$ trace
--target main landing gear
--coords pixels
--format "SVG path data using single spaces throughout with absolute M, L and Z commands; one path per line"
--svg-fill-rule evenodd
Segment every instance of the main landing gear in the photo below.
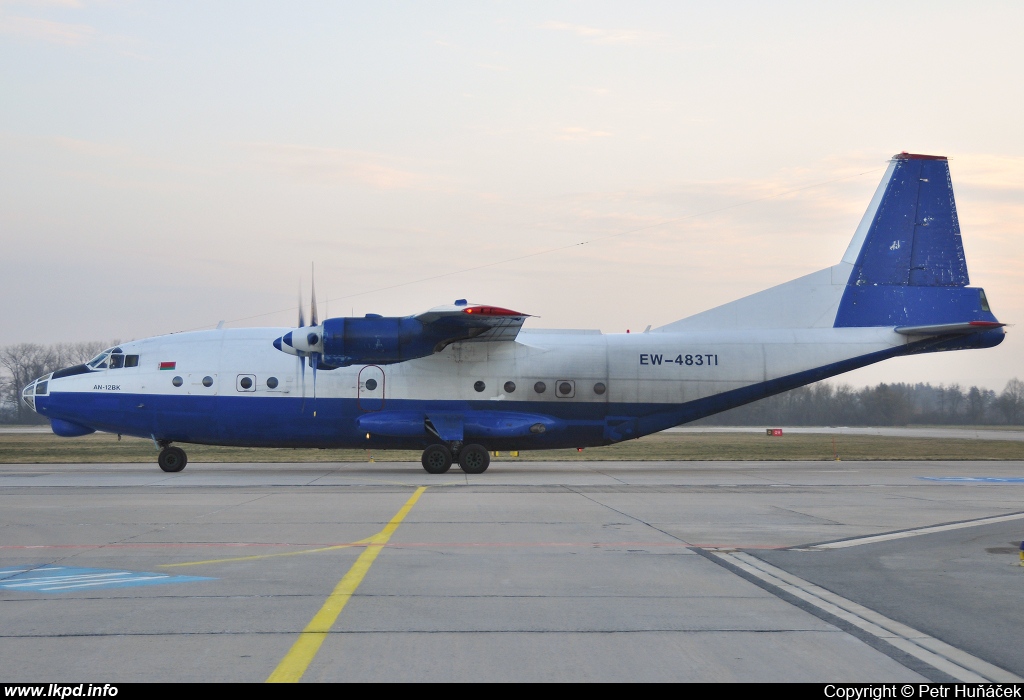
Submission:
M 459 443 L 452 443 L 451 446 L 439 444 L 430 445 L 423 453 L 421 460 L 424 469 L 430 474 L 442 474 L 449 470 L 456 458 L 461 469 L 467 474 L 481 474 L 488 468 L 490 461 L 490 453 L 482 446 L 477 444 L 463 445 Z
M 160 452 L 158 458 L 158 464 L 163 471 L 173 473 L 182 471 L 188 462 L 186 452 L 180 448 L 171 446 L 167 443 Z

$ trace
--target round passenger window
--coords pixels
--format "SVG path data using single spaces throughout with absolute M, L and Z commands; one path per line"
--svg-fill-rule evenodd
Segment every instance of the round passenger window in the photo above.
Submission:
M 181 376 L 175 376 L 172 380 L 172 384 L 173 386 L 178 387 L 182 386 L 183 382 L 183 380 Z
M 563 382 L 559 384 L 558 390 L 560 394 L 567 395 L 572 393 L 572 385 L 568 382 Z
M 266 384 L 269 389 L 275 389 L 278 387 L 279 383 L 278 379 L 275 377 L 268 377 Z
M 482 381 L 477 381 L 474 385 L 474 389 L 478 392 L 482 392 L 485 390 L 486 386 L 484 382 Z
M 598 382 L 594 386 L 594 390 L 595 394 L 602 395 L 606 392 L 606 384 Z
M 534 384 L 534 389 L 536 393 L 541 394 L 546 391 L 546 385 L 543 381 L 539 381 Z
M 377 389 L 378 384 L 376 380 L 372 378 L 366 380 L 365 384 L 365 388 L 369 391 L 373 391 Z
M 243 377 L 239 383 L 242 389 L 248 389 L 252 388 L 253 383 L 251 377 Z
M 507 381 L 504 385 L 504 391 L 507 393 L 513 393 L 516 389 L 515 383 L 511 381 Z
M 208 387 L 212 386 L 213 382 L 213 378 L 209 376 L 207 376 L 203 378 L 202 382 L 203 386 Z

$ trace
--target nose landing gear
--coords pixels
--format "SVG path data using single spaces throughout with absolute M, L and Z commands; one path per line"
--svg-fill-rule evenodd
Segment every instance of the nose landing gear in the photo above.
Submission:
M 188 460 L 185 451 L 177 447 L 168 446 L 163 447 L 158 456 L 158 464 L 163 471 L 173 473 L 182 471 L 186 465 Z
M 440 474 L 448 472 L 456 458 L 459 465 L 466 474 L 481 474 L 488 468 L 490 461 L 490 453 L 482 446 L 477 444 L 463 445 L 459 443 L 452 443 L 451 446 L 439 444 L 431 445 L 424 451 L 420 461 L 427 472 L 433 474 Z

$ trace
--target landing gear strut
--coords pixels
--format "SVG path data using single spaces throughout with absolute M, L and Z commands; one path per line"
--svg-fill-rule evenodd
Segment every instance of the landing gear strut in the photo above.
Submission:
M 165 446 L 158 455 L 158 463 L 161 469 L 166 472 L 180 472 L 186 465 L 188 460 L 185 451 L 177 447 Z

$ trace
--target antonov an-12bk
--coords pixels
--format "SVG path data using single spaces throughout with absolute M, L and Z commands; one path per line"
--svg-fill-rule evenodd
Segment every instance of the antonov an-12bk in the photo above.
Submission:
M 1004 329 L 991 312 L 984 291 L 970 284 L 946 157 L 902 153 L 893 157 L 841 262 L 829 268 L 641 334 L 603 334 L 597 331 L 521 329 L 528 315 L 502 308 L 459 301 L 412 316 L 315 319 L 296 328 L 227 329 L 167 335 L 120 344 L 88 362 L 41 377 L 23 389 L 23 399 L 50 421 L 55 434 L 71 437 L 101 431 L 151 438 L 161 449 L 157 462 L 165 472 L 181 471 L 188 457 L 175 443 L 284 447 L 423 449 L 422 466 L 432 474 L 447 472 L 454 460 L 468 474 L 487 470 L 490 450 L 525 450 L 609 445 L 655 432 L 892 357 L 929 352 L 993 347 L 1004 339 Z

